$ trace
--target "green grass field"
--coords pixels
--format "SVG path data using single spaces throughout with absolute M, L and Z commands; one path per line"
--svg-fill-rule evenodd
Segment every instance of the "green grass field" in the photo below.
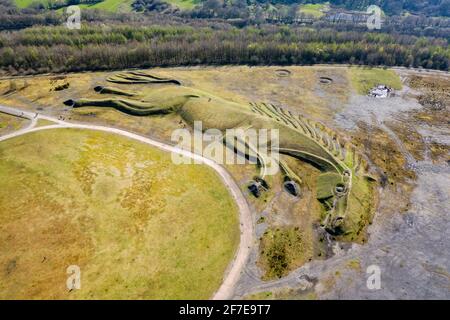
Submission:
M 353 67 L 348 69 L 351 82 L 354 89 L 360 94 L 364 95 L 368 94 L 370 89 L 371 89 L 377 85 L 382 84 L 389 86 L 396 90 L 402 90 L 402 83 L 400 78 L 396 72 L 392 70 L 387 70 L 379 68 L 355 68 Z
M 177 7 L 182 10 L 190 10 L 192 9 L 198 4 L 199 0 L 164 0 L 164 2 L 166 2 L 172 5 Z
M 80 5 L 80 8 L 99 9 L 111 12 L 129 12 L 132 10 L 131 5 L 133 2 L 133 0 L 104 0 L 104 1 L 91 5 Z
M 79 4 L 80 8 L 91 9 L 99 9 L 111 12 L 131 12 L 133 0 L 105 0 L 95 4 Z M 167 0 L 163 1 L 175 6 L 182 10 L 188 10 L 193 9 L 198 2 L 198 0 Z M 34 3 L 40 3 L 46 5 L 51 1 L 49 0 L 14 0 L 15 4 L 20 8 L 25 8 L 29 6 Z M 60 12 L 63 9 L 59 9 Z
M 13 0 L 13 1 L 17 6 L 17 7 L 21 8 L 25 8 L 30 6 L 31 4 L 36 3 L 41 3 L 45 5 L 49 3 L 48 2 L 47 0 Z
M 305 4 L 300 6 L 299 11 L 301 13 L 312 16 L 317 19 L 322 17 L 323 15 L 324 17 L 325 12 L 329 10 L 329 5 L 330 4 L 327 3 L 323 4 Z
M 112 12 L 130 12 L 132 8 L 131 7 L 133 0 L 105 0 L 95 4 L 80 4 L 79 6 L 80 8 L 99 9 Z M 28 7 L 34 3 L 40 3 L 46 5 L 51 2 L 48 0 L 14 0 L 15 4 L 20 8 L 24 8 Z M 57 10 L 61 11 L 65 8 Z
M 70 129 L 55 129 L 28 134 L 0 143 L 0 269 L 0 299 L 27 298 L 70 299 L 208 299 L 220 285 L 224 272 L 231 260 L 239 242 L 238 213 L 233 200 L 213 170 L 201 165 L 173 165 L 170 159 L 170 155 L 141 143 L 118 136 L 94 131 Z M 81 269 L 81 289 L 69 292 L 66 287 L 66 267 L 77 264 Z

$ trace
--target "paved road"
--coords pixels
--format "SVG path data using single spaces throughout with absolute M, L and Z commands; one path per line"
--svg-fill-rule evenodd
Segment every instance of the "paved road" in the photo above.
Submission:
M 239 247 L 233 260 L 227 270 L 222 284 L 212 297 L 214 299 L 229 299 L 233 297 L 236 285 L 240 277 L 249 256 L 250 250 L 254 237 L 254 227 L 251 210 L 239 187 L 229 173 L 221 166 L 209 159 L 189 151 L 153 140 L 149 138 L 116 128 L 101 126 L 67 122 L 51 117 L 32 112 L 29 112 L 14 108 L 2 106 L 0 104 L 0 112 L 28 119 L 30 120 L 30 124 L 25 128 L 9 134 L 0 137 L 0 142 L 9 139 L 25 134 L 43 130 L 63 128 L 74 128 L 103 131 L 120 135 L 142 142 L 165 151 L 179 154 L 199 161 L 215 170 L 219 175 L 231 193 L 237 204 L 239 209 L 240 229 L 241 234 Z M 55 122 L 56 124 L 39 127 L 34 127 L 39 119 L 43 119 Z

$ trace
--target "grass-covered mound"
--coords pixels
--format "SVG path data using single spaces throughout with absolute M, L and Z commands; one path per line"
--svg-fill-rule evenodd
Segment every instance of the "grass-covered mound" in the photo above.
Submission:
M 398 90 L 402 89 L 402 83 L 400 78 L 397 73 L 393 70 L 384 69 L 378 68 L 358 68 L 350 68 L 349 71 L 350 79 L 353 87 L 358 93 L 363 95 L 367 95 L 372 88 L 378 85 L 382 84 L 392 88 Z
M 105 0 L 89 3 L 85 3 L 81 2 L 78 6 L 83 9 L 97 9 L 116 13 L 131 12 L 132 8 L 133 0 Z M 26 8 L 31 6 L 40 4 L 44 6 L 44 7 L 48 7 L 55 4 L 49 0 L 12 0 L 18 8 Z M 182 10 L 190 10 L 194 8 L 198 1 L 196 0 L 166 0 L 162 1 Z M 63 10 L 65 10 L 65 6 L 62 6 Z M 69 3 L 67 1 L 67 6 Z
M 118 136 L 94 131 L 69 129 L 55 129 L 28 134 L 0 143 L 0 269 L 0 298 L 101 299 L 196 299 L 209 298 L 220 285 L 225 270 L 232 258 L 239 240 L 237 208 L 227 190 L 213 170 L 201 165 L 172 165 L 169 154 L 140 143 Z M 81 269 L 81 289 L 69 292 L 66 287 L 66 267 L 77 264 Z

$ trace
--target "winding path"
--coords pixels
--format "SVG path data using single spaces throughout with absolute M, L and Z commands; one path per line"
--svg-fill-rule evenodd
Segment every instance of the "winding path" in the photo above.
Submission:
M 250 250 L 254 237 L 254 227 L 251 210 L 239 187 L 229 173 L 221 166 L 212 160 L 186 150 L 156 141 L 149 138 L 116 128 L 94 125 L 67 122 L 51 117 L 32 112 L 29 112 L 14 108 L 2 106 L 0 104 L 0 112 L 30 120 L 30 124 L 27 127 L 6 135 L 0 136 L 0 142 L 9 139 L 25 134 L 43 130 L 63 128 L 72 128 L 102 131 L 121 135 L 147 144 L 165 151 L 179 154 L 199 161 L 215 170 L 219 175 L 229 190 L 236 202 L 239 209 L 240 231 L 240 244 L 233 260 L 227 269 L 222 283 L 220 287 L 214 294 L 212 299 L 218 300 L 231 299 L 234 294 L 236 284 L 239 279 L 250 254 Z M 55 123 L 54 125 L 48 125 L 40 127 L 35 127 L 39 119 L 51 121 Z

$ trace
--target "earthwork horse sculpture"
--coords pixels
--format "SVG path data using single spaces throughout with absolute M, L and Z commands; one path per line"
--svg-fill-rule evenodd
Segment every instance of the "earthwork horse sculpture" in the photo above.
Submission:
M 349 208 L 349 201 L 356 183 L 359 188 L 367 188 L 373 179 L 367 173 L 367 165 L 363 158 L 356 153 L 354 148 L 348 143 L 344 145 L 340 142 L 336 134 L 324 126 L 272 104 L 260 103 L 239 104 L 200 90 L 183 86 L 179 81 L 152 75 L 146 72 L 130 71 L 116 74 L 107 79 L 110 83 L 125 84 L 151 84 L 138 92 L 112 87 L 98 86 L 93 89 L 100 94 L 105 95 L 105 99 L 88 99 L 66 100 L 64 104 L 77 108 L 86 106 L 109 107 L 134 116 L 149 116 L 176 113 L 188 124 L 192 126 L 195 121 L 202 121 L 204 131 L 211 128 L 223 131 L 230 128 L 255 129 L 279 129 L 279 143 L 277 151 L 281 154 L 308 162 L 322 171 L 317 180 L 316 199 L 322 203 L 324 212 L 322 224 L 328 232 L 334 235 L 340 235 L 350 232 L 357 232 L 354 226 L 360 222 L 348 218 Z M 285 190 L 295 196 L 300 194 L 301 179 L 283 159 L 278 159 L 281 171 L 284 176 Z M 263 188 L 268 188 L 263 169 L 248 188 L 257 196 Z M 257 154 L 259 164 L 264 167 L 264 155 Z M 255 146 L 248 146 L 249 141 L 242 141 L 244 145 L 256 150 Z

